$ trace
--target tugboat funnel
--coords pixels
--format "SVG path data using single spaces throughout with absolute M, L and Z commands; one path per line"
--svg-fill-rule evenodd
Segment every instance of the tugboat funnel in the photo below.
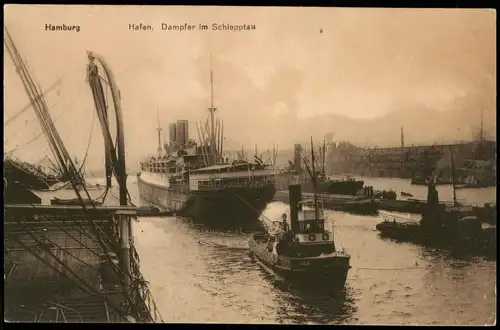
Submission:
M 300 204 L 302 199 L 301 188 L 301 184 L 295 184 L 293 185 L 289 185 L 289 191 L 290 213 L 290 228 L 292 232 L 296 232 L 298 229 L 298 213 L 302 208 L 302 204 Z

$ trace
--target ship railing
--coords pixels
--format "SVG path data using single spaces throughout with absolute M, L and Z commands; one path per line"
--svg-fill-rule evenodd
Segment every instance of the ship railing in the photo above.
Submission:
M 220 182 L 217 182 L 213 184 L 211 183 L 207 183 L 202 186 L 198 186 L 198 190 L 201 191 L 205 191 L 218 190 L 232 188 L 255 188 L 264 187 L 275 184 L 275 180 L 269 180 L 264 182 L 260 181 L 253 181 L 249 180 L 248 182 L 242 182 L 232 183 L 228 184 Z
M 135 249 L 136 248 L 131 247 L 131 269 L 133 274 L 137 276 L 138 280 L 135 281 L 134 291 L 138 294 L 141 301 L 144 305 L 151 321 L 155 323 L 162 323 L 164 322 L 149 288 L 146 281 L 142 275 L 139 268 L 139 256 Z
M 319 200 L 316 201 L 316 206 L 314 200 L 313 200 L 308 199 L 301 202 L 303 210 L 299 213 L 299 220 L 302 221 L 313 220 L 317 220 L 324 219 L 324 212 L 323 201 Z M 316 218 L 316 214 L 317 216 L 319 218 Z
M 74 312 L 78 317 L 83 324 L 83 320 L 81 314 L 76 310 L 72 308 L 63 305 L 48 301 L 45 302 L 50 305 L 52 305 L 48 308 L 56 311 L 56 316 L 55 323 L 59 322 L 59 316 L 61 316 L 64 323 L 68 323 L 68 321 L 64 312 L 65 310 L 68 311 Z M 40 322 L 41 317 L 41 315 L 39 320 Z
M 133 281 L 133 285 L 127 293 L 129 297 L 140 298 L 141 301 L 135 301 L 136 306 L 144 306 L 148 315 L 148 319 L 155 323 L 159 322 L 163 323 L 163 320 L 160 314 L 147 284 L 148 283 L 144 278 L 140 270 L 139 261 L 140 261 L 139 256 L 134 246 L 133 235 L 129 235 L 129 242 L 130 246 L 129 250 L 130 256 L 130 273 L 124 275 L 130 277 Z M 117 241 L 121 240 L 120 232 L 118 229 L 120 221 L 118 217 L 114 217 L 113 226 L 113 235 Z M 122 214 L 123 217 L 121 221 L 125 220 L 131 221 L 134 215 Z M 100 227 L 99 229 L 102 235 L 107 235 Z
M 136 302 L 140 310 L 147 313 L 147 318 L 154 323 L 162 323 L 164 322 L 151 292 L 147 284 L 143 277 L 141 276 L 140 280 L 137 280 L 135 285 L 131 289 L 133 293 L 138 294 L 135 296 L 141 300 Z
M 153 322 L 156 323 L 162 323 L 164 322 L 153 298 L 151 291 L 148 289 L 145 294 L 146 294 L 145 304 L 148 309 L 150 315 Z

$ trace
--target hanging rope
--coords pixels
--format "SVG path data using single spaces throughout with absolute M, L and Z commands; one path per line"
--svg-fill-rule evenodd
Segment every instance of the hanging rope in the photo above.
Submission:
M 105 145 L 105 150 L 111 158 L 111 168 L 117 180 L 120 187 L 120 204 L 127 204 L 126 170 L 125 165 L 125 150 L 123 136 L 123 123 L 121 115 L 120 102 L 120 95 L 114 82 L 112 74 L 105 62 L 94 54 L 89 52 L 88 55 L 89 61 L 87 73 L 88 75 L 88 80 L 94 99 L 96 110 L 103 134 Z M 112 141 L 107 112 L 107 108 L 106 99 L 102 83 L 102 78 L 99 74 L 97 66 L 94 62 L 95 60 L 99 61 L 103 67 L 108 79 L 107 83 L 110 87 L 115 111 L 117 127 L 117 149 Z
M 32 107 L 32 105 L 31 103 L 27 105 L 18 112 L 5 121 L 4 126 L 4 127 L 8 126 L 11 122 L 18 118 L 20 115 L 24 113 Z M 46 95 L 56 87 L 59 87 L 61 83 L 61 80 L 59 79 L 52 85 L 42 93 L 40 97 L 41 97 L 44 95 Z
M 262 217 L 263 223 L 267 230 L 271 229 L 275 226 L 275 222 L 277 222 L 270 219 L 270 218 L 261 213 L 260 216 Z M 244 199 L 240 196 L 234 192 L 231 191 L 236 197 L 250 207 L 254 212 L 259 213 L 260 211 L 255 208 Z

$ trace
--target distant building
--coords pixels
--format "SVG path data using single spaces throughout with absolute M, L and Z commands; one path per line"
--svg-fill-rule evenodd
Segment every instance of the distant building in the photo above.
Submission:
M 330 145 L 327 160 L 327 173 L 332 174 L 340 174 L 349 173 L 364 176 L 410 178 L 417 176 L 426 176 L 431 174 L 438 166 L 444 177 L 449 177 L 451 173 L 450 166 L 450 146 L 453 153 L 458 175 L 464 178 L 470 176 L 495 176 L 496 141 L 480 141 L 448 145 L 405 146 L 390 148 L 363 148 L 351 145 L 347 142 L 342 142 Z

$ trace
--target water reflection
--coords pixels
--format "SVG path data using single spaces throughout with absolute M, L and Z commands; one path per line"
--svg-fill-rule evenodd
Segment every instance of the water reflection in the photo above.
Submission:
M 452 324 L 473 324 L 478 322 L 484 325 L 492 314 L 492 309 L 481 307 L 485 305 L 475 303 L 482 300 L 485 303 L 494 305 L 496 300 L 495 283 L 496 264 L 487 262 L 479 258 L 471 258 L 467 260 L 458 260 L 445 253 L 436 252 L 432 254 L 432 260 L 423 278 L 425 289 L 421 291 L 426 297 L 429 302 L 428 311 L 437 318 L 445 318 L 447 323 Z M 438 317 L 436 309 L 444 305 L 449 306 L 448 310 L 441 310 Z M 457 314 L 461 316 L 457 320 Z
M 493 250 L 480 247 L 474 247 L 462 245 L 458 245 L 450 246 L 444 242 L 425 243 L 417 239 L 401 239 L 389 236 L 382 233 L 377 233 L 377 236 L 382 240 L 391 241 L 397 244 L 414 244 L 423 248 L 424 254 L 429 255 L 439 252 L 440 254 L 445 255 L 452 259 L 459 260 L 471 260 L 479 258 L 491 261 L 496 260 L 496 250 Z
M 350 323 L 356 319 L 352 316 L 356 312 L 356 308 L 352 294 L 352 289 L 348 287 L 344 290 L 332 294 L 331 292 L 325 293 L 310 290 L 306 287 L 291 283 L 285 282 L 279 279 L 274 279 L 272 282 L 274 287 L 279 290 L 283 294 L 275 296 L 275 300 L 280 323 L 312 324 L 337 324 Z

